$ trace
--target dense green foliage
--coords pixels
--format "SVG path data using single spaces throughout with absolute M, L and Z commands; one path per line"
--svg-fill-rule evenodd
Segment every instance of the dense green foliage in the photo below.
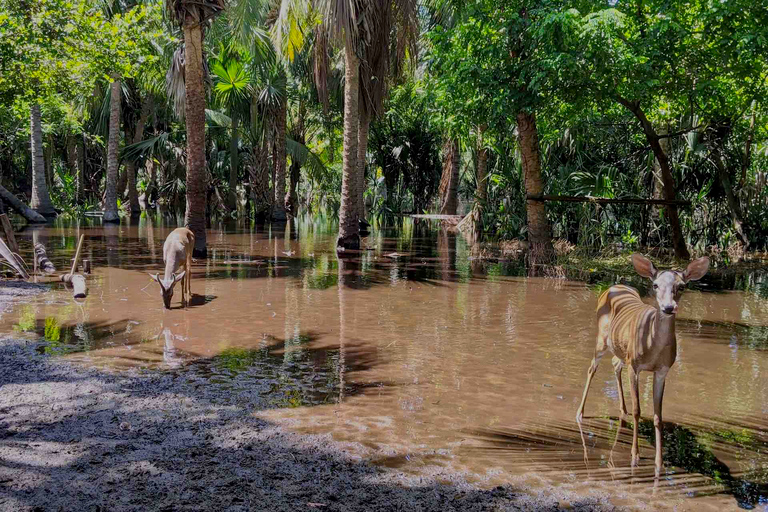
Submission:
M 383 108 L 373 110 L 366 161 L 365 204 L 368 216 L 438 211 L 445 141 L 458 139 L 460 157 L 459 214 L 467 213 L 476 197 L 478 152 L 487 153 L 488 189 L 482 221 L 491 239 L 527 238 L 526 179 L 520 148 L 519 113 L 535 114 L 544 194 L 612 198 L 672 198 L 692 203 L 679 209 L 680 223 L 688 247 L 726 249 L 740 241 L 760 250 L 768 244 L 768 11 L 764 3 L 747 0 L 712 1 L 482 0 L 463 2 L 440 0 L 425 3 L 419 8 L 421 29 L 419 49 L 393 44 L 390 66 L 376 67 L 377 52 L 361 49 L 361 70 L 386 69 L 387 74 L 370 78 L 385 84 Z M 183 63 L 175 52 L 182 38 L 178 25 L 165 17 L 161 0 L 37 0 L 0 0 L 0 181 L 23 200 L 31 197 L 31 170 L 29 110 L 32 103 L 41 104 L 47 176 L 55 207 L 72 214 L 99 207 L 105 186 L 110 77 L 122 76 L 121 170 L 131 163 L 138 171 L 137 188 L 147 205 L 183 211 L 185 198 L 186 139 L 184 113 Z M 324 17 L 338 12 L 322 3 L 293 0 L 231 0 L 206 29 L 204 55 L 207 66 L 206 154 L 208 216 L 253 217 L 285 194 L 287 208 L 338 213 L 342 178 L 344 46 L 319 29 Z M 584 246 L 670 246 L 673 237 L 666 208 L 646 205 L 549 202 L 545 210 L 554 236 Z M 276 158 L 284 158 L 286 190 L 274 192 Z M 391 24 L 392 41 L 399 41 L 401 25 Z M 394 19 L 405 10 L 403 1 L 394 1 Z M 76 194 L 78 169 L 82 172 L 83 195 Z M 117 192 L 123 206 L 128 202 L 125 187 Z M 666 168 L 659 162 L 659 150 L 666 156 Z M 275 142 L 285 137 L 284 154 Z

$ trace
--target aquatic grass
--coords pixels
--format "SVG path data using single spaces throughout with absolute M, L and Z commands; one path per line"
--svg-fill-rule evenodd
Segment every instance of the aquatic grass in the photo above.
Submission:
M 19 322 L 13 326 L 14 331 L 19 332 L 32 332 L 36 330 L 37 323 L 36 316 L 36 311 L 33 305 L 26 305 L 21 308 L 19 318 Z

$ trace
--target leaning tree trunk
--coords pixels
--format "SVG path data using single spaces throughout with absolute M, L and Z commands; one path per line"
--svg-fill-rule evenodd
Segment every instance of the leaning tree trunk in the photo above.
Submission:
M 661 138 L 656 132 L 637 101 L 629 101 L 623 98 L 617 100 L 635 115 L 640 122 L 647 140 L 652 150 L 660 168 L 664 191 L 664 198 L 669 201 L 674 201 L 676 197 L 676 188 L 668 157 L 661 145 Z M 665 207 L 669 221 L 675 255 L 678 259 L 685 260 L 691 259 L 687 248 L 680 223 L 677 205 L 671 204 Z
M 32 164 L 32 192 L 30 204 L 31 208 L 43 216 L 50 217 L 56 216 L 56 212 L 50 199 L 47 183 L 43 150 L 42 127 L 40 107 L 37 103 L 31 106 L 31 142 Z
M 0 199 L 24 217 L 24 218 L 31 223 L 45 223 L 46 219 L 44 216 L 26 205 L 8 190 L 1 186 L 0 187 Z
M 712 153 L 714 161 L 718 170 L 718 174 L 725 193 L 727 202 L 730 212 L 737 238 L 745 252 L 748 250 L 750 243 L 746 234 L 744 218 L 741 206 L 733 188 L 731 177 L 719 146 L 723 141 L 719 141 L 714 144 Z
M 127 182 L 130 212 L 130 216 L 135 218 L 141 215 L 141 209 L 137 188 L 137 170 L 135 162 L 131 161 L 126 163 Z M 134 135 L 131 142 L 133 145 L 144 140 L 144 131 L 152 105 L 150 97 L 146 96 L 142 102 L 142 107 L 139 118 L 136 125 Z
M 121 89 L 121 82 L 119 78 L 115 77 L 110 88 L 110 107 L 109 130 L 107 164 L 106 190 L 105 209 L 103 220 L 106 222 L 119 222 L 119 216 L 117 206 L 117 193 L 118 171 L 119 162 L 118 157 L 118 152 L 120 129 Z
M 438 193 L 439 199 L 439 213 L 443 215 L 456 215 L 458 206 L 459 159 L 459 153 L 458 140 L 451 138 L 446 140 L 443 149 L 443 169 Z
M 287 106 L 287 98 L 281 97 L 277 111 L 276 126 L 274 160 L 273 164 L 275 174 L 272 219 L 276 221 L 285 221 L 287 218 L 285 208 L 285 196 L 286 188 L 285 184 L 286 172 L 286 128 Z
M 345 48 L 345 70 L 344 133 L 341 203 L 339 215 L 339 236 L 337 242 L 337 248 L 342 250 L 349 249 L 360 249 L 359 225 L 355 209 L 357 176 L 358 170 L 357 159 L 358 155 L 359 101 L 359 72 L 360 62 L 351 43 L 346 43 Z
M 238 118 L 237 113 L 233 109 L 231 112 L 231 123 L 232 133 L 230 141 L 230 168 L 229 183 L 228 206 L 231 212 L 236 212 L 237 208 L 237 195 L 236 191 L 238 174 L 238 147 L 239 143 L 238 136 Z
M 546 214 L 545 202 L 527 200 L 526 205 L 529 245 L 529 252 L 528 256 L 529 272 L 534 275 L 538 274 L 543 265 L 551 265 L 555 263 L 556 255 L 552 243 L 552 230 Z M 544 190 L 541 172 L 540 149 L 535 113 L 520 112 L 517 116 L 518 132 L 525 186 L 527 196 L 541 196 Z
M 202 27 L 193 19 L 184 23 L 185 59 L 185 109 L 187 140 L 186 203 L 185 224 L 195 235 L 195 247 L 193 253 L 196 257 L 207 257 L 206 230 L 206 188 L 205 121 L 205 96 L 203 76 L 202 45 Z
M 365 176 L 365 172 L 367 160 L 366 157 L 368 144 L 370 121 L 371 123 L 371 114 L 364 108 L 360 108 L 359 116 L 358 135 L 357 162 L 357 171 L 355 183 L 356 184 L 354 209 L 357 220 L 365 220 L 365 209 L 364 194 L 366 187 Z
M 253 206 L 254 218 L 257 222 L 263 222 L 269 219 L 271 208 L 269 180 L 270 178 L 269 174 L 268 155 L 269 150 L 267 137 L 263 136 L 260 145 L 253 145 L 253 154 L 249 165 L 251 202 Z

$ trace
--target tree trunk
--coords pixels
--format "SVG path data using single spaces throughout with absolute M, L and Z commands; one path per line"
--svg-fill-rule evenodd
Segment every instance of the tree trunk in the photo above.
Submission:
M 365 212 L 364 193 L 366 188 L 365 175 L 366 165 L 367 161 L 366 156 L 367 152 L 371 115 L 367 112 L 365 108 L 360 108 L 359 117 L 358 133 L 357 166 L 358 168 L 356 178 L 355 202 L 354 209 L 357 220 L 364 220 L 366 216 Z
M 49 136 L 48 144 L 44 145 L 44 155 L 45 171 L 47 186 L 49 191 L 53 189 L 54 184 L 53 169 L 53 141 L 51 136 Z
M 76 144 L 77 163 L 76 176 L 76 184 L 75 182 L 76 190 L 76 202 L 78 205 L 82 205 L 85 199 L 84 188 L 85 156 L 84 149 L 84 144 L 82 140 L 79 140 Z
M 286 128 L 287 106 L 287 98 L 281 98 L 277 112 L 276 125 L 274 161 L 273 165 L 275 170 L 274 191 L 272 219 L 276 221 L 285 221 L 287 218 L 285 208 L 285 198 L 286 188 L 285 184 L 286 164 Z
M 127 181 L 130 212 L 130 216 L 134 218 L 140 216 L 141 210 L 136 183 L 137 183 L 137 171 L 135 162 L 127 162 L 126 167 Z M 151 98 L 148 96 L 143 99 L 141 112 L 135 128 L 134 135 L 131 142 L 133 145 L 144 140 L 144 130 L 152 107 Z
M 751 160 L 752 146 L 754 137 L 756 117 L 756 111 L 755 102 L 753 99 L 752 106 L 752 112 L 750 120 L 750 126 L 749 131 L 745 145 L 745 149 L 743 157 L 741 175 L 739 186 L 740 189 L 745 186 L 747 177 L 747 172 L 751 164 Z
M 727 202 L 730 212 L 737 238 L 745 252 L 748 250 L 750 243 L 745 231 L 744 219 L 740 203 L 734 191 L 731 179 L 719 145 L 723 143 L 725 139 L 718 141 L 713 145 L 712 153 L 714 161 L 718 170 L 718 174 L 725 193 Z
M 267 136 L 263 136 L 260 145 L 254 145 L 252 160 L 249 166 L 249 170 L 251 186 L 250 189 L 254 215 L 254 219 L 258 222 L 263 222 L 269 219 L 271 210 L 269 180 L 268 150 L 269 151 Z
M 22 215 L 25 219 L 31 223 L 46 223 L 46 218 L 38 212 L 27 206 L 13 194 L 2 186 L 0 186 L 0 197 L 4 203 Z
M 238 122 L 239 120 L 236 112 L 232 109 L 231 114 L 232 132 L 230 142 L 230 169 L 229 182 L 228 207 L 232 212 L 237 212 L 237 193 L 236 193 L 238 174 Z
M 300 178 L 301 166 L 298 161 L 292 160 L 289 175 L 289 189 L 285 196 L 285 206 L 286 210 L 292 217 L 296 217 L 298 209 L 298 198 L 297 191 Z
M 470 216 L 468 239 L 471 245 L 475 245 L 482 241 L 483 229 L 483 216 L 487 200 L 487 148 L 485 144 L 484 137 L 486 127 L 483 125 L 478 127 L 478 142 L 476 172 L 476 184 L 475 201 Z
M 339 236 L 337 242 L 337 248 L 342 250 L 349 249 L 359 249 L 360 245 L 359 228 L 358 220 L 355 214 L 356 175 L 358 171 L 357 159 L 358 155 L 359 101 L 359 72 L 360 62 L 351 43 L 346 43 L 345 48 L 345 72 L 344 131 L 341 203 L 339 215 Z
M 43 151 L 43 146 L 42 127 L 40 107 L 37 103 L 31 106 L 31 142 L 32 164 L 32 191 L 30 205 L 31 208 L 40 214 L 47 217 L 52 217 L 56 216 L 56 212 L 51 202 L 47 184 Z
M 194 256 L 203 258 L 207 256 L 206 232 L 206 188 L 205 119 L 205 95 L 203 77 L 202 46 L 202 27 L 194 20 L 187 20 L 183 27 L 185 44 L 185 110 L 187 137 L 186 207 L 185 224 L 194 233 L 195 241 Z
M 460 167 L 459 162 L 459 151 L 458 140 L 451 138 L 446 140 L 443 149 L 443 169 L 438 193 L 439 199 L 439 214 L 444 215 L 456 215 L 458 206 L 458 191 L 459 171 Z
M 617 100 L 635 115 L 641 123 L 645 134 L 660 168 L 664 191 L 664 198 L 671 201 L 675 199 L 676 189 L 668 158 L 660 143 L 660 138 L 654 129 L 637 102 L 631 102 L 623 98 Z M 680 224 L 678 210 L 676 205 L 668 205 L 666 209 L 669 221 L 675 255 L 678 259 L 685 260 L 691 259 L 687 248 Z
M 527 200 L 526 206 L 529 246 L 528 261 L 530 274 L 537 275 L 544 265 L 553 265 L 557 259 L 552 243 L 552 230 L 547 216 L 545 202 Z M 544 190 L 541 172 L 540 149 L 535 113 L 519 112 L 517 118 L 519 141 L 526 194 L 530 196 L 541 196 Z
M 119 217 L 117 205 L 118 165 L 119 167 L 118 152 L 120 129 L 121 91 L 121 82 L 119 78 L 115 77 L 110 87 L 110 110 L 108 143 L 107 166 L 106 188 L 105 211 L 103 219 L 106 222 L 119 222 Z

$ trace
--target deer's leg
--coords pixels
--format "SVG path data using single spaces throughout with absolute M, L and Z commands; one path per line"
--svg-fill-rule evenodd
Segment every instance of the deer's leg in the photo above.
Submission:
M 654 377 L 653 400 L 654 398 L 654 416 L 655 438 L 656 443 L 655 450 L 655 456 L 656 476 L 659 477 L 663 463 L 663 435 L 662 412 L 662 403 L 666 376 L 669 369 L 665 369 L 655 372 Z
M 629 369 L 630 375 L 630 386 L 633 399 L 633 437 L 631 453 L 632 463 L 631 461 L 632 466 L 637 466 L 639 462 L 638 441 L 638 430 L 640 418 L 639 384 L 638 379 L 638 372 L 631 364 Z
M 624 362 L 619 358 L 613 355 L 612 362 L 617 383 L 618 392 L 620 400 L 621 415 L 627 415 L 627 411 L 626 407 L 622 381 L 622 371 L 624 366 Z
M 605 341 L 598 338 L 597 347 L 587 374 L 587 378 L 581 402 L 577 412 L 576 419 L 578 423 L 581 423 L 583 418 L 583 413 L 590 385 L 596 371 L 598 369 L 599 363 L 606 351 L 606 346 Z

